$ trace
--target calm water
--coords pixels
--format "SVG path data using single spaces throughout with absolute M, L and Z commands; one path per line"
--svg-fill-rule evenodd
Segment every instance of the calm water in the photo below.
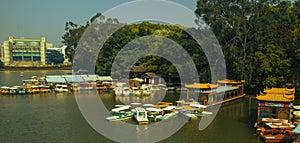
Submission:
M 85 120 L 79 110 L 73 94 L 59 94 L 51 93 L 49 94 L 30 95 L 20 96 L 12 96 L 4 95 L 0 96 L 0 142 L 52 142 L 57 142 L 88 143 L 92 142 L 107 143 L 113 142 L 96 132 Z M 199 142 L 208 143 L 254 143 L 261 142 L 254 133 L 255 131 L 253 127 L 257 113 L 256 108 L 257 103 L 254 99 L 244 98 L 222 106 L 216 117 L 210 125 L 203 131 L 199 131 L 198 128 L 199 120 L 193 120 L 186 123 L 180 130 L 170 137 L 160 142 L 163 143 L 178 143 L 176 142 L 193 143 Z M 24 77 L 20 77 L 20 72 L 0 72 L 0 85 L 17 85 L 22 83 L 21 80 L 29 78 L 36 75 L 65 74 L 70 71 L 48 71 L 28 72 L 24 71 Z M 117 101 L 113 95 L 107 92 L 102 92 L 100 96 L 106 107 L 111 108 Z M 168 101 L 174 101 L 179 97 L 178 93 L 168 92 L 163 100 Z

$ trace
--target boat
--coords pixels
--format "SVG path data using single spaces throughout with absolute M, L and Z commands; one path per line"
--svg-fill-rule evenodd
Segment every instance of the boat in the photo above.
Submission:
M 180 110 L 179 115 L 180 115 L 184 117 L 186 117 L 191 120 L 195 120 L 199 118 L 194 114 L 192 113 L 188 110 Z
M 148 114 L 148 119 L 151 121 L 156 122 L 162 120 L 163 120 L 163 110 L 159 108 L 148 107 L 147 109 L 146 107 L 147 114 L 148 112 L 147 116 Z
M 131 88 L 124 86 L 126 87 L 118 87 L 120 86 L 117 87 L 113 90 L 115 90 L 115 95 L 119 96 L 123 95 L 124 96 L 128 96 L 132 94 L 131 90 L 129 89 Z
M 37 85 L 31 85 L 33 86 L 26 87 L 26 92 L 30 94 L 34 94 L 39 93 L 39 89 Z
M 136 96 L 150 96 L 152 92 L 151 87 L 150 85 L 143 84 L 142 86 L 138 87 L 131 87 L 131 93 Z
M 113 90 L 115 91 L 115 95 L 117 96 L 121 96 L 123 92 L 122 87 L 117 87 Z
M 295 99 L 295 88 L 291 89 L 281 88 L 277 88 L 273 87 L 273 88 L 264 89 L 264 91 L 259 94 L 255 95 L 258 102 L 257 115 L 257 120 L 254 126 L 255 127 L 257 128 L 256 133 L 259 134 L 266 125 L 268 123 L 274 123 L 278 124 L 285 123 L 283 124 L 291 123 L 294 121 L 292 120 L 297 118 L 297 113 L 296 111 L 293 117 L 293 106 Z M 269 137 L 270 135 L 266 136 Z
M 112 116 L 106 118 L 107 120 L 112 121 L 122 121 L 132 119 L 132 118 L 134 114 L 134 112 L 130 111 L 131 106 L 129 105 L 116 105 L 117 108 L 113 108 L 111 111 Z
M 179 111 L 174 109 L 176 109 L 176 106 L 168 106 L 164 108 L 163 107 L 164 113 L 164 114 L 162 118 L 163 120 L 168 119 L 172 117 L 177 115 L 179 112 Z
M 153 107 L 158 108 L 164 108 L 168 106 L 171 106 L 173 104 L 170 102 L 159 102 L 158 104 Z
M 20 72 L 20 77 L 23 77 L 24 76 L 24 72 Z
M 9 88 L 11 87 L 5 86 L 1 86 L 0 89 L 0 93 L 3 94 L 9 94 Z
M 137 87 L 131 87 L 131 91 L 133 95 L 138 96 L 142 96 L 141 90 Z
M 18 92 L 17 93 L 18 88 L 14 86 L 10 87 L 9 88 L 9 94 L 17 94 Z
M 123 121 L 132 119 L 132 116 L 121 115 L 119 116 L 111 116 L 106 118 L 106 120 L 111 121 Z
M 51 92 L 50 86 L 42 85 L 38 85 L 39 91 L 39 93 L 47 93 Z
M 167 86 L 168 91 L 176 91 L 176 87 L 172 86 L 168 87 Z
M 265 126 L 261 128 L 260 137 L 266 142 L 291 142 L 294 140 L 295 136 L 292 129 L 296 127 L 290 123 L 283 122 L 279 122 L 275 123 L 270 122 L 265 124 L 267 126 Z
M 123 87 L 122 95 L 124 96 L 128 96 L 132 94 L 132 93 L 129 87 Z
M 143 104 L 143 107 L 154 107 L 156 105 L 152 104 Z
M 15 86 L 13 87 L 17 88 L 17 94 L 26 94 L 27 92 L 26 93 L 26 88 L 23 86 Z
M 300 124 L 300 111 L 293 111 L 294 119 L 294 124 Z
M 218 84 L 202 83 L 185 84 L 185 88 L 187 88 L 187 91 L 186 100 L 188 100 L 192 99 L 199 102 L 200 104 L 204 105 L 213 106 L 215 105 L 224 103 L 239 99 L 245 97 L 244 90 L 244 80 L 238 81 L 230 80 L 226 79 L 224 80 L 218 80 Z
M 70 90 L 74 92 L 76 92 L 80 91 L 80 88 L 78 83 L 72 83 L 70 86 Z
M 54 91 L 57 92 L 68 92 L 69 90 L 67 85 L 63 84 L 59 84 L 55 85 Z
M 116 112 L 116 113 L 121 111 L 128 110 L 132 107 L 129 105 L 123 105 L 125 106 L 120 106 L 116 108 L 114 108 L 110 111 L 112 112 Z
M 98 83 L 96 84 L 96 88 L 99 90 L 112 90 L 116 87 L 113 85 L 113 82 L 105 81 L 104 82 Z
M 147 112 L 144 108 L 140 107 L 136 107 L 135 109 L 135 113 L 136 112 L 134 116 L 139 125 L 144 124 L 148 124 L 149 122 L 149 120 L 147 116 Z
M 91 90 L 96 89 L 96 83 L 94 82 L 80 82 L 79 84 L 80 90 Z

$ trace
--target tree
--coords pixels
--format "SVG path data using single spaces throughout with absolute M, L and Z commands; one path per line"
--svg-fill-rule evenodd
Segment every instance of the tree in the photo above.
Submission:
M 62 64 L 64 60 L 63 54 L 62 54 L 59 52 L 55 50 L 48 50 L 46 53 L 46 60 L 48 64 Z
M 299 0 L 292 4 L 290 1 L 280 1 L 276 0 L 272 1 L 266 1 L 262 0 L 254 1 L 216 1 L 205 0 L 201 1 L 197 1 L 197 10 L 194 12 L 200 16 L 194 21 L 199 22 L 201 18 L 206 22 L 217 37 L 219 41 L 225 56 L 227 69 L 228 78 L 239 79 L 246 79 L 246 87 L 255 87 L 261 90 L 266 86 L 284 86 L 288 80 L 297 70 L 295 64 L 300 62 L 296 60 L 297 55 L 295 52 L 299 47 L 297 45 L 299 34 L 296 29 L 299 28 Z
M 79 25 L 72 22 L 73 21 L 66 22 L 65 29 L 66 33 L 62 36 L 63 41 L 61 42 L 67 46 L 66 50 L 66 54 L 68 58 L 69 58 L 71 62 L 73 61 L 73 57 L 76 49 L 78 45 L 78 43 L 81 37 L 85 31 L 90 25 L 90 23 L 104 22 L 105 18 L 101 13 L 98 13 L 90 19 L 90 22 L 88 22 L 87 20 L 86 25 Z M 117 21 L 115 18 L 114 21 Z M 95 21 L 96 20 L 98 21 Z

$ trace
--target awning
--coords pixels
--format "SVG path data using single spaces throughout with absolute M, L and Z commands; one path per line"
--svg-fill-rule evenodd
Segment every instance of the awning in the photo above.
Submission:
M 57 77 L 47 77 L 46 80 L 46 82 L 51 83 L 66 83 L 66 82 L 65 78 Z

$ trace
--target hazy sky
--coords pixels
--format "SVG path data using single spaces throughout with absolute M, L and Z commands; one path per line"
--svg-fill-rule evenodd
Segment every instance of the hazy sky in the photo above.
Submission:
M 0 30 L 0 43 L 2 44 L 4 40 L 8 40 L 8 36 L 34 38 L 46 37 L 46 41 L 52 43 L 56 46 L 61 45 L 62 38 L 61 38 L 64 33 L 65 23 L 68 21 L 72 21 L 75 23 L 84 25 L 92 17 L 99 12 L 103 13 L 108 10 L 118 5 L 133 0 L 1 0 L 0 11 L 0 19 L 1 23 Z M 196 0 L 171 0 L 187 7 L 192 10 L 195 10 L 196 6 Z

